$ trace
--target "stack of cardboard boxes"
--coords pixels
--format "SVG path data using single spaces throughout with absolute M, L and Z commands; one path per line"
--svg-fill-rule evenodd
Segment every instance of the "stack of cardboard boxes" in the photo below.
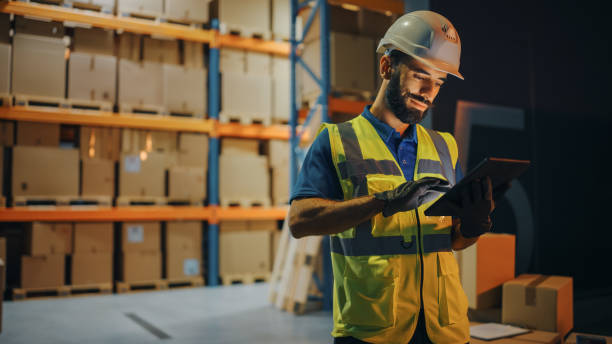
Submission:
M 521 275 L 515 278 L 515 235 L 487 233 L 480 237 L 476 244 L 456 253 L 463 288 L 468 298 L 470 321 L 495 322 L 520 326 L 542 331 L 556 333 L 551 336 L 544 333 L 537 342 L 546 343 L 553 343 L 557 340 L 566 336 L 573 326 L 572 291 L 572 279 L 568 277 L 533 275 Z
M 179 136 L 177 165 L 175 164 L 168 169 L 168 198 L 171 203 L 203 204 L 204 199 L 206 198 L 208 155 L 208 137 L 202 134 L 190 133 L 181 133 Z
M 123 282 L 130 283 L 148 282 L 161 280 L 162 276 L 161 230 L 161 222 L 126 222 L 121 225 L 120 237 L 121 249 L 118 253 L 119 271 L 119 277 Z
M 10 14 L 0 14 L 0 106 L 11 105 L 10 88 L 11 62 L 12 52 L 12 48 L 10 44 L 10 39 L 9 35 L 10 27 Z
M 219 252 L 219 273 L 224 284 L 231 284 L 232 280 L 243 278 L 267 278 L 271 271 L 274 253 L 273 250 L 275 237 L 273 233 L 278 232 L 276 220 L 270 221 L 224 221 L 220 223 Z
M 259 155 L 259 141 L 255 140 L 237 139 L 231 139 L 227 138 L 222 140 L 221 145 L 221 153 L 219 159 L 219 191 L 220 205 L 225 206 L 232 204 L 239 204 L 243 206 L 250 206 L 255 205 L 270 206 L 270 185 L 268 163 L 266 156 Z
M 107 285 L 111 285 L 113 280 L 113 222 L 100 223 L 90 222 L 74 223 L 73 246 L 70 267 L 70 284 L 76 286 L 99 285 L 103 284 Z
M 269 148 L 268 157 L 271 170 L 272 196 L 272 203 L 276 206 L 286 205 L 289 201 L 290 185 L 289 175 L 290 171 L 290 145 L 288 141 L 274 140 L 270 140 L 268 144 Z
M 164 16 L 167 20 L 171 21 L 195 23 L 207 23 L 209 19 L 209 4 L 211 0 L 173 0 L 164 2 Z
M 91 9 L 96 10 L 100 12 L 110 14 L 114 13 L 115 9 L 115 0 L 63 0 L 63 5 L 69 7 L 73 7 L 85 9 Z
M 73 225 L 70 223 L 52 223 L 34 222 L 29 224 L 26 229 L 26 242 L 25 249 L 26 255 L 21 256 L 21 287 L 24 289 L 49 289 L 61 287 L 65 285 L 65 267 L 66 255 L 71 254 L 72 250 L 72 239 Z
M 116 0 L 116 10 L 117 14 L 125 16 L 133 15 L 134 16 L 141 16 L 145 17 L 158 18 L 162 15 L 164 7 L 164 0 Z
M 4 293 L 6 286 L 6 261 L 7 263 L 6 256 L 7 258 L 6 249 L 6 241 L 4 237 L 0 237 L 0 334 L 2 331 L 3 309 L 3 305 Z
M 197 278 L 200 279 L 202 275 L 202 223 L 199 221 L 170 221 L 166 223 L 165 248 L 165 278 L 170 282 L 183 281 Z
M 120 140 L 120 129 L 116 128 L 110 128 L 90 127 L 82 126 L 80 129 L 80 139 L 81 175 L 81 197 L 84 199 L 94 199 L 98 201 L 98 204 L 112 204 L 112 200 L 115 195 L 115 163 L 119 160 Z
M 220 24 L 220 31 L 223 33 L 237 32 L 246 37 L 257 36 L 264 39 L 270 39 L 271 13 L 270 0 L 252 0 L 248 1 L 232 0 L 216 0 L 210 4 L 212 17 L 218 17 Z

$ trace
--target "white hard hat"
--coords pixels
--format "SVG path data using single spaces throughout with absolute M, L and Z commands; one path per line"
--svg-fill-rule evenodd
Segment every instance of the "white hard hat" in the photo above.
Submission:
M 377 52 L 382 53 L 389 50 L 398 50 L 412 57 L 430 67 L 439 71 L 451 74 L 463 80 L 463 76 L 459 72 L 461 45 L 459 35 L 451 22 L 440 14 L 430 11 L 415 11 L 403 15 L 391 25 L 378 45 Z

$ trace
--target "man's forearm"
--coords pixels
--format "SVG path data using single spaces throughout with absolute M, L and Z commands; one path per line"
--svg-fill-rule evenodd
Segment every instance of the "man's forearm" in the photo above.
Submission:
M 452 249 L 456 251 L 464 249 L 472 245 L 478 241 L 478 237 L 472 238 L 465 238 L 461 233 L 460 228 L 461 224 L 460 220 L 453 219 L 451 242 Z
M 289 213 L 289 227 L 294 237 L 298 238 L 310 235 L 327 235 L 340 233 L 365 221 L 370 219 L 377 214 L 381 212 L 384 206 L 384 202 L 371 196 L 366 196 L 344 201 L 335 201 L 319 198 L 307 198 L 295 200 L 292 202 Z

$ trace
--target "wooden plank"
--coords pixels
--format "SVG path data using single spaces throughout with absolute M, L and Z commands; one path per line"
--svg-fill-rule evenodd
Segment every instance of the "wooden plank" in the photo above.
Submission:
M 295 285 L 287 299 L 286 310 L 298 314 L 302 314 L 306 309 L 306 305 L 308 301 L 308 296 L 311 286 L 314 282 L 313 276 L 316 260 L 320 253 L 320 251 L 322 236 L 312 236 L 301 239 L 305 242 L 300 247 L 300 251 L 298 252 L 295 273 Z
M 269 283 L 269 293 L 268 297 L 271 304 L 276 304 L 277 296 L 279 287 L 281 280 L 282 274 L 286 260 L 287 252 L 289 247 L 290 237 L 291 237 L 288 222 L 288 214 L 285 218 L 280 236 L 279 241 L 274 260 L 272 272 Z
M 158 130 L 209 133 L 212 129 L 213 125 L 211 120 L 143 115 L 126 114 L 88 110 L 66 109 L 16 106 L 14 107 L 0 107 L 0 119 L 15 120 L 34 122 L 54 123 L 111 127 L 117 127 Z

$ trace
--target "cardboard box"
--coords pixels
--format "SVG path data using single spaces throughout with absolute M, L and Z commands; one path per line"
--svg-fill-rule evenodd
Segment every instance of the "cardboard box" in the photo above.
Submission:
M 65 285 L 65 254 L 53 254 L 55 255 L 35 256 L 21 256 L 21 288 L 50 288 L 59 287 Z
M 118 100 L 119 104 L 128 104 L 134 106 L 141 106 L 145 105 L 161 106 L 163 103 L 163 80 L 162 65 L 158 63 L 148 62 L 144 62 L 140 63 L 123 59 L 119 59 L 119 67 Z
M 279 206 L 286 205 L 289 203 L 290 195 L 290 186 L 289 165 L 285 165 L 284 167 L 276 167 L 272 169 L 272 205 Z
M 248 221 L 248 229 L 252 231 L 265 231 L 272 232 L 277 230 L 278 229 L 277 222 L 276 220 L 250 220 L 252 221 Z
M 202 252 L 201 248 L 194 248 L 196 249 L 184 250 L 168 250 L 166 253 L 166 278 L 169 280 L 177 280 L 200 276 L 202 276 Z
M 105 13 L 111 14 L 115 13 L 115 0 L 63 0 L 64 5 L 72 6 L 76 7 L 75 4 L 79 4 L 78 8 L 91 8 L 98 11 Z
M 177 149 L 178 133 L 173 131 L 152 131 L 136 129 L 126 129 L 122 129 L 121 142 L 121 151 L 125 153 L 137 153 L 142 151 L 149 152 L 162 152 L 166 153 L 175 152 Z
M 164 9 L 164 13 L 166 17 L 172 20 L 188 22 L 207 23 L 209 19 L 209 6 L 210 0 L 172 0 L 170 1 L 165 1 Z
M 360 35 L 365 36 L 372 38 L 377 41 L 383 38 L 384 35 L 388 29 L 394 21 L 394 16 L 388 16 L 384 13 L 380 12 L 372 11 L 362 8 L 357 13 L 357 18 L 359 33 Z
M 7 121 L 1 120 L 0 123 L 0 146 L 10 147 L 14 145 L 14 134 L 15 122 L 11 121 Z
M 291 33 L 291 19 L 290 0 L 272 0 L 271 7 L 272 5 L 272 32 L 275 39 L 289 40 Z M 299 40 L 303 31 L 302 24 L 302 17 L 296 17 L 296 39 Z
M 219 269 L 220 275 L 231 274 L 266 273 L 270 272 L 271 264 L 270 255 L 271 245 L 270 232 L 266 231 L 236 231 L 228 232 L 220 231 L 219 242 Z
M 259 156 L 259 140 L 253 139 L 243 139 L 223 138 L 221 141 L 221 152 L 225 154 L 255 156 Z
M 113 256 L 112 252 L 90 252 L 86 253 L 75 253 L 72 255 L 71 266 L 71 285 L 85 285 L 107 283 L 112 283 L 113 279 Z
M 71 223 L 59 223 L 37 222 L 28 223 L 26 228 L 25 247 L 25 252 L 30 255 L 34 256 L 60 254 L 70 254 L 72 251 L 72 237 L 73 227 Z
M 207 90 L 206 85 L 207 81 L 206 70 L 202 69 L 187 68 L 176 65 L 163 65 L 163 77 L 164 99 L 163 104 L 170 114 L 179 115 L 192 116 L 198 118 L 204 118 L 207 111 L 207 106 L 206 102 L 207 96 Z
M 288 170 L 288 167 L 290 159 L 290 143 L 286 140 L 268 140 L 268 158 L 270 167 L 275 168 L 284 168 Z
M 463 288 L 468 298 L 469 307 L 473 309 L 480 309 L 493 308 L 501 306 L 502 292 L 502 287 L 504 283 L 515 278 L 515 236 L 510 234 L 500 234 L 488 233 L 479 237 L 478 241 L 473 245 L 463 250 L 455 252 L 459 267 L 461 280 Z
M 128 154 L 122 153 L 119 168 L 119 196 L 131 196 L 140 197 L 144 196 L 157 197 L 165 197 L 165 185 L 166 157 L 164 153 L 148 152 L 143 152 L 143 154 Z
M 263 75 L 270 76 L 272 72 L 272 59 L 270 54 L 247 51 L 246 54 L 246 73 L 254 75 Z
M 160 17 L 163 12 L 163 0 L 117 0 L 116 5 L 117 13 L 122 14 L 137 14 L 150 16 L 155 17 Z
M 334 32 L 330 33 L 330 84 L 333 89 L 343 89 L 375 92 L 375 69 L 376 63 L 374 54 L 364 53 L 375 49 L 375 42 L 373 39 L 356 35 Z M 320 75 L 321 71 L 320 46 L 320 41 L 313 41 L 306 44 L 304 51 L 303 58 L 316 75 Z M 304 70 L 300 68 L 302 74 L 303 86 L 303 96 L 308 97 L 320 93 L 319 87 Z M 373 72 L 355 72 L 364 70 Z
M 0 34 L 0 42 L 3 43 L 10 43 L 10 38 L 9 33 L 10 35 L 11 21 L 10 14 L 6 13 L 2 13 L 1 15 L 0 13 L 0 32 L 3 34 Z
M 111 198 L 115 196 L 115 165 L 113 161 L 100 159 L 86 159 L 82 161 L 81 186 L 81 196 L 107 196 Z
M 157 251 L 161 250 L 161 222 L 122 222 L 121 237 L 121 248 L 122 252 Z
M 121 257 L 121 269 L 120 278 L 125 282 L 138 282 L 160 280 L 162 275 L 162 257 L 161 253 L 158 249 L 157 251 L 138 251 L 122 252 Z
M 220 56 L 220 60 L 219 65 L 221 73 L 230 73 L 245 74 L 247 70 L 247 54 L 245 50 L 239 49 L 234 49 L 229 48 L 225 49 L 221 49 L 219 54 Z
M 166 250 L 178 251 L 201 250 L 202 248 L 202 223 L 199 221 L 168 221 L 166 228 Z
M 96 158 L 114 161 L 118 161 L 120 153 L 120 135 L 121 133 L 119 128 L 103 127 L 95 127 L 81 126 L 79 135 L 80 141 L 80 156 L 82 160 Z
M 220 167 L 219 172 L 220 177 L 219 196 L 223 204 L 234 202 L 260 203 L 265 206 L 270 206 L 270 186 L 268 165 L 266 157 L 262 156 L 253 156 L 230 154 L 222 153 L 219 158 Z
M 11 64 L 11 60 L 12 48 L 10 44 L 6 43 L 0 43 L 0 94 L 10 94 L 10 80 Z M 5 106 L 8 104 L 3 104 L 1 105 Z
M 61 98 L 65 98 L 66 71 L 65 54 L 66 49 L 64 41 L 60 38 L 55 38 L 17 33 L 13 38 L 12 93 L 15 94 Z
M 558 332 L 564 337 L 573 327 L 573 279 L 569 277 L 536 275 L 525 274 L 503 284 L 502 319 L 503 323 L 552 332 Z
M 291 107 L 290 102 L 290 96 L 291 92 L 290 90 L 291 82 L 289 76 L 272 76 L 272 118 L 277 122 L 289 122 L 290 118 Z
M 563 344 L 563 337 L 559 333 L 542 331 L 532 330 L 528 333 L 511 337 L 488 341 L 478 339 L 471 337 L 470 339 L 470 343 L 477 344 L 485 344 L 489 343 L 494 344 Z M 475 322 L 470 322 L 470 326 L 479 325 L 479 323 Z
M 49 147 L 13 146 L 12 192 L 13 196 L 78 196 L 79 186 L 79 163 L 78 150 L 74 149 L 65 149 Z
M 64 34 L 64 26 L 62 22 L 50 21 L 44 21 L 33 19 L 28 18 L 23 16 L 15 16 L 15 34 L 27 34 L 57 38 L 63 38 Z
M 204 68 L 204 61 L 203 44 L 201 43 L 195 42 L 184 41 L 183 46 L 184 66 L 187 68 L 193 68 L 200 69 Z M 226 49 L 222 49 L 222 51 Z
M 143 36 L 127 32 L 125 32 L 119 35 L 118 34 L 119 41 L 117 53 L 117 57 L 121 60 L 121 59 L 128 60 L 135 62 L 140 61 L 140 54 L 142 43 L 142 37 Z
M 176 40 L 156 39 L 148 37 L 144 37 L 143 46 L 143 60 L 146 61 L 164 64 L 179 64 L 179 58 L 178 41 Z
M 75 52 L 70 55 L 69 64 L 68 91 L 68 98 L 75 100 L 90 101 L 99 101 L 110 102 L 109 106 L 115 103 L 117 61 L 115 56 L 98 55 L 80 52 Z
M 239 220 L 234 220 L 230 221 L 221 221 L 219 224 L 220 232 L 241 231 L 247 231 L 249 227 L 248 222 L 249 221 Z
M 168 197 L 172 200 L 180 200 L 203 201 L 206 197 L 206 171 L 200 167 L 178 166 L 172 166 L 168 172 Z
M 328 8 L 330 34 L 336 33 L 336 32 L 356 35 L 359 34 L 358 19 L 358 12 L 333 5 L 329 5 Z M 320 12 L 317 12 L 311 25 L 309 31 L 304 39 L 305 44 L 320 39 Z M 300 16 L 304 25 L 307 21 L 312 9 L 307 9 L 300 12 L 299 16 Z
M 271 76 L 267 75 L 246 75 L 234 73 L 223 73 L 222 78 L 221 117 L 240 118 L 244 118 L 247 124 L 251 118 L 261 121 L 265 124 L 269 123 L 272 109 L 272 85 Z
M 24 146 L 45 146 L 58 147 L 60 143 L 60 124 L 49 123 L 31 122 L 19 121 L 17 124 L 17 145 Z
M 107 253 L 113 253 L 113 222 L 79 222 L 74 224 L 73 247 L 74 254 Z
M 270 28 L 270 4 L 269 0 L 251 0 L 247 1 L 233 0 L 218 0 L 218 10 L 219 22 L 228 30 L 242 30 L 249 34 L 254 33 L 269 36 Z
M 115 48 L 114 35 L 114 31 L 95 28 L 91 28 L 91 29 L 75 27 L 74 30 L 74 35 L 72 39 L 72 47 L 73 53 L 79 53 L 103 55 L 108 55 L 113 56 Z
M 580 336 L 586 339 L 597 340 L 604 342 L 602 343 L 612 344 L 612 337 L 605 336 L 593 334 L 589 334 L 573 332 L 568 337 L 565 341 L 565 344 L 578 344 L 577 341 L 577 337 Z M 587 344 L 590 343 L 597 343 L 594 341 L 590 342 L 586 342 Z
M 180 133 L 179 138 L 179 151 L 178 162 L 180 166 L 187 166 L 203 168 L 205 171 L 208 164 L 208 148 L 209 144 L 207 135 L 195 133 Z

